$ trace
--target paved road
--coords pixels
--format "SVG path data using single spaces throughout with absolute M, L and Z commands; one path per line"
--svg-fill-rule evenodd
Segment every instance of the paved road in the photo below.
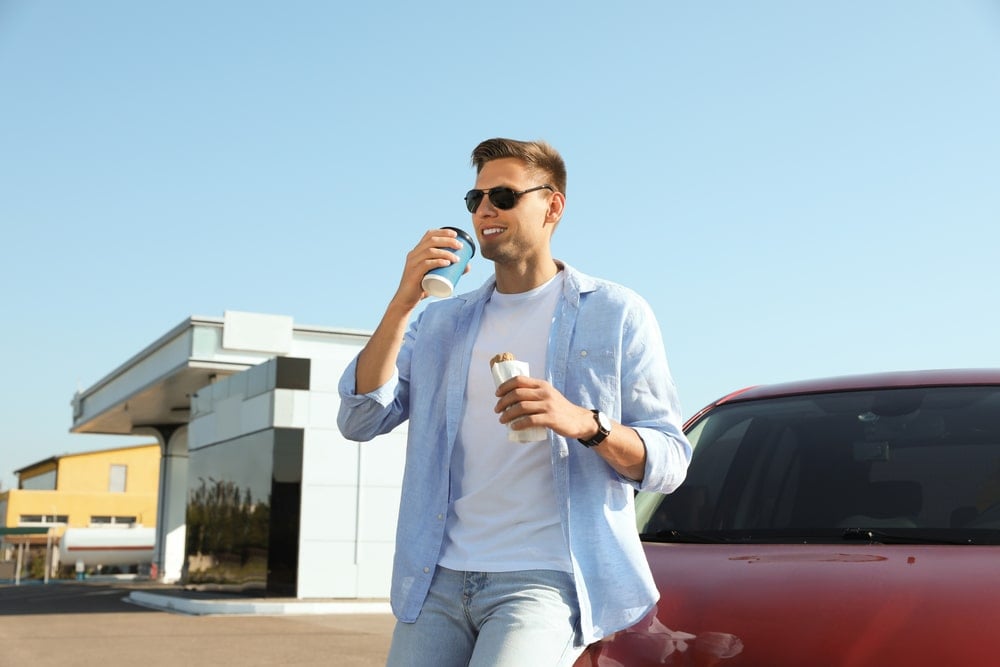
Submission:
M 353 614 L 258 616 L 191 616 L 148 609 L 124 601 L 131 589 L 127 584 L 60 582 L 46 585 L 28 584 L 17 587 L 0 584 L 0 667 L 190 667 L 208 665 L 323 667 L 382 667 L 387 653 L 394 619 L 384 614 Z

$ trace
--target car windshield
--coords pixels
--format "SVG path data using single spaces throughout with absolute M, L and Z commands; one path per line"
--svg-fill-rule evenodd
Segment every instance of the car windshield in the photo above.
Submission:
M 869 390 L 806 395 L 731 403 L 711 410 L 687 431 L 694 451 L 686 482 L 671 495 L 642 492 L 636 498 L 638 527 L 645 540 L 718 542 L 723 541 L 790 543 L 856 541 L 900 543 L 1000 544 L 1000 386 L 972 386 Z

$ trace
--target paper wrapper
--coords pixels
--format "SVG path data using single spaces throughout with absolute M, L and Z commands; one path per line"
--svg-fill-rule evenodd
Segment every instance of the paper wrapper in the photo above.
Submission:
M 530 376 L 528 362 L 514 360 L 505 360 L 491 364 L 491 372 L 497 389 L 504 382 L 516 376 Z M 526 443 L 547 440 L 547 429 L 543 427 L 532 427 L 521 430 L 514 430 L 508 423 L 508 440 L 512 442 Z

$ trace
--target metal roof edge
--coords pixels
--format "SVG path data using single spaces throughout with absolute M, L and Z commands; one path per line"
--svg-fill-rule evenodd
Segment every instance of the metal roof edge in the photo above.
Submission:
M 13 471 L 14 474 L 20 476 L 20 473 L 32 468 L 40 467 L 46 464 L 58 464 L 60 456 L 51 456 L 46 458 L 22 467 Z
M 356 337 L 370 337 L 374 331 L 357 329 L 351 329 L 340 327 L 333 327 L 318 325 L 295 324 L 292 329 L 295 331 L 310 332 L 332 334 Z
M 247 364 L 203 360 L 189 357 L 185 362 L 175 365 L 159 377 L 152 380 L 137 388 L 132 395 L 140 394 L 154 386 L 164 378 L 169 377 L 187 368 L 193 368 L 227 370 L 232 369 L 236 372 L 249 368 Z M 114 405 L 93 414 L 88 421 L 92 421 L 114 409 Z M 76 430 L 78 420 L 74 419 L 68 432 L 76 434 L 86 434 L 89 432 Z M 114 377 L 109 374 L 104 380 L 109 381 Z M 116 372 L 120 370 L 124 372 L 124 363 Z M 142 356 L 136 355 L 133 360 Z M 99 386 L 96 385 L 90 389 L 95 389 Z M 80 394 L 79 398 L 83 398 L 84 394 Z M 145 348 L 148 350 L 153 346 Z M 119 434 L 123 436 L 128 434 Z
M 82 398 L 94 393 L 133 366 L 140 360 L 151 355 L 155 351 L 186 331 L 200 325 L 219 327 L 224 325 L 224 318 L 218 317 L 192 315 L 173 327 L 165 333 L 120 364 L 85 390 L 76 392 L 76 395 Z M 332 327 L 317 325 L 303 325 L 293 324 L 293 332 L 296 331 L 368 338 L 372 335 L 371 331 L 338 327 Z
M 142 359 L 150 356 L 154 351 L 163 347 L 169 342 L 182 334 L 200 324 L 222 327 L 223 319 L 203 316 L 190 316 L 175 326 L 120 364 L 85 390 L 76 392 L 74 398 L 82 398 L 91 395 L 124 373 Z

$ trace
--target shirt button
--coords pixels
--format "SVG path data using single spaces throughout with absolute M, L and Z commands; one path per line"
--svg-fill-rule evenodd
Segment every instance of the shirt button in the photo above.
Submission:
M 430 570 L 428 567 L 424 567 L 423 570 L 424 573 L 426 574 L 430 572 Z
M 440 521 L 441 520 L 443 520 L 443 514 L 438 514 L 436 518 Z
M 580 356 L 583 357 L 587 357 L 588 353 L 585 349 L 580 352 Z

